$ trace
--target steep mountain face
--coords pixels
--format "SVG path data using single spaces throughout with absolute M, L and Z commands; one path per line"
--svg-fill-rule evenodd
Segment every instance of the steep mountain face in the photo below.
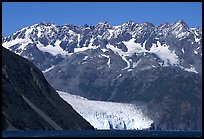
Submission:
M 70 105 L 60 98 L 60 97 L 55 91 L 48 83 L 44 77 L 42 72 L 35 66 L 29 61 L 9 51 L 2 47 L 2 118 L 2 130 L 90 130 L 94 128 L 74 110 Z
M 141 73 L 133 73 L 128 75 L 120 81 L 116 81 L 113 93 L 116 92 L 118 93 L 112 94 L 110 99 L 118 102 L 124 102 L 124 97 L 127 102 L 132 103 L 136 103 L 140 102 L 145 104 L 147 107 L 147 114 L 154 122 L 155 129 L 170 130 L 180 129 L 183 130 L 198 130 L 202 129 L 201 119 L 202 115 L 202 77 L 194 73 L 190 73 L 182 70 L 178 68 L 170 67 L 163 67 L 157 68 L 139 72 Z
M 79 27 L 72 25 L 66 25 L 58 26 L 54 24 L 46 23 L 41 23 L 19 30 L 11 36 L 2 38 L 2 45 L 6 48 L 28 59 L 41 69 L 49 83 L 56 89 L 85 97 L 89 99 L 131 103 L 140 103 L 148 107 L 144 111 L 154 122 L 152 128 L 177 130 L 178 129 L 201 129 L 201 118 L 202 78 L 202 28 L 191 28 L 183 21 L 181 20 L 171 24 L 166 23 L 160 26 L 155 26 L 148 22 L 140 24 L 130 21 L 118 26 L 112 26 L 106 22 L 101 22 L 94 26 L 90 26 L 86 25 Z

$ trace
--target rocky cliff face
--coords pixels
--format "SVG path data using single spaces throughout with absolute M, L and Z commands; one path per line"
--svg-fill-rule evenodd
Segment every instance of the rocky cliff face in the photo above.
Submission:
M 44 77 L 42 72 L 37 68 L 33 64 L 27 60 L 9 51 L 2 47 L 2 113 L 3 119 L 2 126 L 2 130 L 90 130 L 94 128 L 74 110 L 70 105 L 60 98 L 60 97 L 55 91 L 48 83 Z

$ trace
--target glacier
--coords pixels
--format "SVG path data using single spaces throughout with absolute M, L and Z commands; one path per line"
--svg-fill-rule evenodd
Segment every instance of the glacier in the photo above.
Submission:
M 63 99 L 72 106 L 74 110 L 75 110 L 95 128 L 99 130 L 105 129 L 106 130 L 112 129 L 119 130 L 139 130 L 146 129 L 150 128 L 150 127 L 153 122 L 153 120 L 152 120 L 143 113 L 141 109 L 141 106 L 136 105 L 127 103 L 122 103 L 112 102 L 100 101 L 90 100 L 86 98 L 79 96 L 70 94 L 67 92 L 56 90 L 62 99 Z

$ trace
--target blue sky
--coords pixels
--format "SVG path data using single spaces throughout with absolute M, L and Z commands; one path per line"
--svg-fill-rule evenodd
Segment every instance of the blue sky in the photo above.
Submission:
M 86 24 L 90 25 L 94 25 L 102 21 L 106 21 L 112 25 L 120 25 L 130 20 L 139 23 L 150 22 L 157 26 L 166 22 L 171 23 L 182 19 L 191 27 L 202 27 L 202 2 L 2 2 L 2 32 L 4 36 L 7 36 L 22 28 L 38 23 L 42 21 L 52 23 L 59 25 L 66 24 L 73 24 L 79 26 Z

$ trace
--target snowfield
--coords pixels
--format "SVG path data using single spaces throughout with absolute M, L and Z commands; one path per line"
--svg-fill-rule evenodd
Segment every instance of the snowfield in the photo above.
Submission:
M 68 92 L 57 91 L 61 98 L 62 98 L 67 102 L 85 119 L 93 126 L 97 129 L 111 129 L 124 130 L 137 129 L 139 130 L 149 128 L 153 121 L 149 118 L 143 114 L 140 107 L 132 104 L 120 103 L 113 102 L 99 101 L 89 100 L 85 98 L 67 93 Z

